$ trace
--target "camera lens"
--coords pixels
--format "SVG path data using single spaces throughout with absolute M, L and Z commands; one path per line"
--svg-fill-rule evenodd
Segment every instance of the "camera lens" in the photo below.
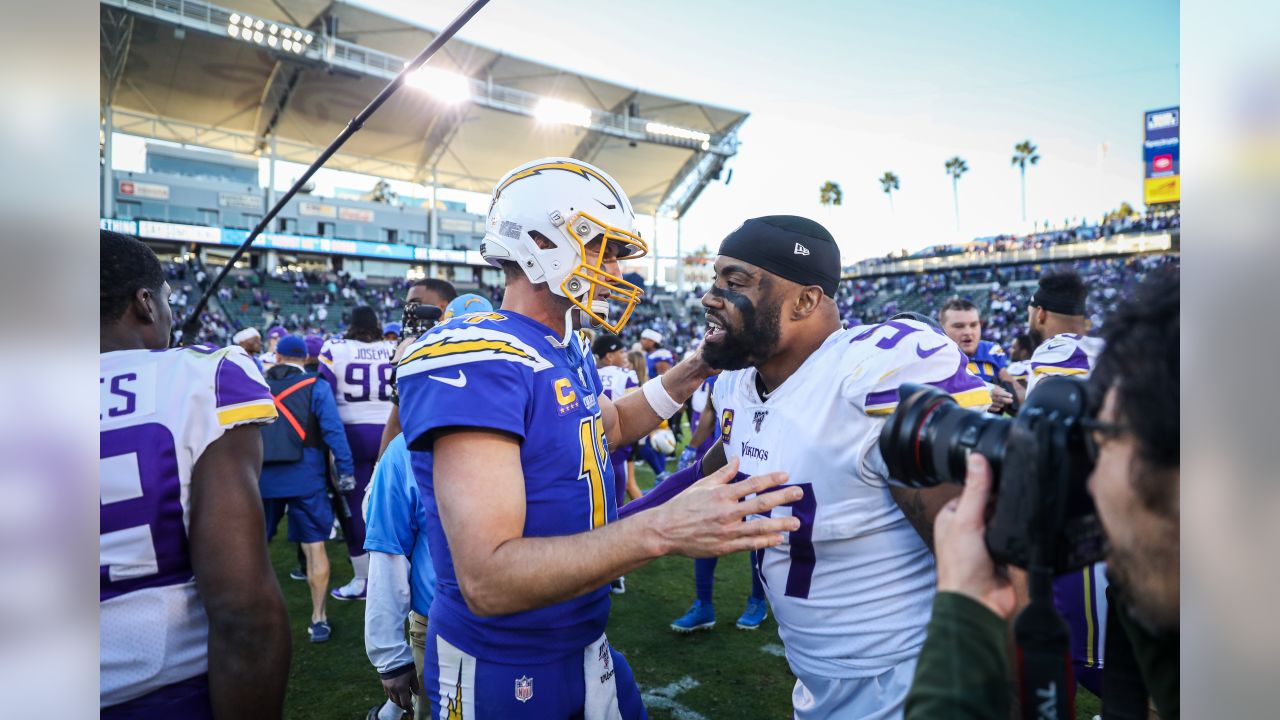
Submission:
M 1011 424 L 1010 420 L 986 413 L 972 412 L 961 408 L 949 394 L 933 386 L 905 384 L 898 390 L 901 400 L 896 410 L 882 429 L 878 443 L 891 477 L 910 486 L 927 487 L 945 482 L 961 484 L 964 480 L 968 455 L 972 450 L 982 453 L 991 463 L 994 479 L 998 482 L 1004 458 L 1006 440 Z

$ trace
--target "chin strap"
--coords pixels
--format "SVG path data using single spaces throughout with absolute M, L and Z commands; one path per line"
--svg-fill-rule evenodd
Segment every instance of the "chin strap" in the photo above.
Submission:
M 574 312 L 578 313 L 579 327 L 589 327 L 596 331 L 603 326 L 598 323 L 586 312 L 575 306 L 571 305 L 567 310 L 565 314 L 565 324 L 563 337 L 561 341 L 555 344 L 559 347 L 566 347 L 569 343 L 575 329 L 574 324 Z

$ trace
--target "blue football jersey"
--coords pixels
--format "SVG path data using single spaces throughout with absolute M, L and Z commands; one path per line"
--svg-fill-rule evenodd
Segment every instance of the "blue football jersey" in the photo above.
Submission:
M 570 600 L 534 610 L 497 617 L 478 617 L 468 609 L 458 584 L 436 503 L 431 449 L 435 430 L 451 427 L 485 428 L 519 437 L 527 507 L 524 531 L 525 537 L 571 535 L 601 526 L 617 519 L 613 472 L 598 402 L 600 382 L 588 341 L 578 333 L 561 347 L 550 328 L 520 314 L 498 311 L 457 317 L 432 329 L 407 350 L 397 369 L 401 425 L 413 456 L 412 465 L 426 513 L 426 530 L 437 577 L 436 596 L 431 611 L 431 625 L 449 642 L 473 656 L 497 660 L 543 662 L 581 651 L 604 633 L 610 605 L 608 586 Z
M 976 375 L 985 382 L 994 383 L 998 381 L 999 371 L 1007 366 L 1009 360 L 998 343 L 985 341 L 980 341 L 976 352 L 969 362 L 967 368 L 972 374 Z

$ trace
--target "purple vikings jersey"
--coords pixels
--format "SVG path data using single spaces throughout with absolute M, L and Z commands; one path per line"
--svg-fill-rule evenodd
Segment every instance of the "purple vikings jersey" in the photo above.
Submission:
M 451 645 L 472 656 L 504 662 L 543 662 L 580 653 L 604 633 L 610 605 L 608 586 L 554 605 L 509 615 L 481 618 L 470 611 L 460 591 L 436 502 L 431 446 L 436 429 L 466 427 L 498 431 L 519 438 L 526 499 L 525 536 L 562 536 L 592 530 L 616 519 L 615 485 L 598 402 L 601 383 L 588 342 L 578 333 L 562 348 L 551 329 L 527 317 L 504 311 L 455 317 L 429 331 L 408 349 L 397 370 L 401 422 L 413 456 L 413 469 L 426 511 L 426 527 L 437 576 L 437 594 L 431 610 L 431 627 Z M 478 476 L 467 481 L 485 482 Z
M 196 347 L 158 351 L 132 350 L 100 354 L 100 701 L 105 708 L 207 672 L 208 621 L 197 592 L 188 550 L 191 475 L 203 452 L 228 429 L 244 424 L 270 422 L 277 416 L 270 393 L 252 358 L 238 346 L 215 350 Z

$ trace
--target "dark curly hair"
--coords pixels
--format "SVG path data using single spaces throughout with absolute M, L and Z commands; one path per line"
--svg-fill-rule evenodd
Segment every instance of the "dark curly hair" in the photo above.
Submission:
M 165 281 L 164 273 L 160 262 L 154 252 L 138 239 L 115 232 L 100 230 L 100 322 L 113 323 L 121 318 L 138 290 L 145 288 L 159 296 Z
M 1174 495 L 1168 490 L 1167 473 L 1178 469 L 1180 461 L 1179 389 L 1180 283 L 1177 271 L 1152 272 L 1135 290 L 1133 296 L 1121 304 L 1106 320 L 1102 334 L 1106 344 L 1091 377 L 1100 398 L 1109 388 L 1116 388 L 1118 422 L 1130 430 L 1136 438 L 1141 467 L 1135 474 L 1135 489 L 1141 501 L 1150 509 L 1166 514 L 1173 510 Z

